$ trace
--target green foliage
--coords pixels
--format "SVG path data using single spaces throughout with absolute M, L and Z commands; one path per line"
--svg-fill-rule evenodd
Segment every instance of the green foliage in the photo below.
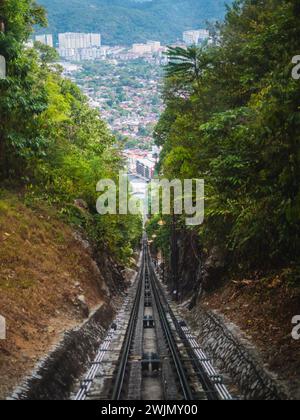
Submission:
M 46 93 L 40 78 L 42 70 L 38 65 L 36 53 L 24 49 L 23 44 L 27 39 L 31 31 L 33 24 L 41 24 L 45 22 L 43 12 L 36 6 L 35 2 L 26 0 L 19 1 L 8 0 L 0 4 L 0 14 L 6 33 L 0 33 L 0 53 L 6 58 L 8 79 L 0 81 L 0 177 L 21 176 L 21 170 L 26 164 L 27 159 L 33 156 L 42 156 L 47 142 L 38 127 L 36 116 L 42 113 L 47 106 Z
M 44 43 L 36 42 L 35 43 L 35 49 L 39 51 L 41 61 L 45 64 L 54 63 L 55 61 L 59 61 L 59 55 L 57 51 L 53 48 L 43 44 Z
M 84 229 L 99 247 L 109 248 L 120 263 L 127 263 L 141 234 L 141 220 L 135 217 L 100 217 L 96 211 L 96 185 L 101 178 L 115 179 L 122 165 L 121 157 L 114 146 L 115 140 L 97 112 L 89 107 L 87 99 L 73 83 L 61 77 L 61 68 L 52 64 L 57 58 L 55 51 L 38 43 L 34 49 L 27 49 L 24 44 L 34 24 L 44 22 L 43 13 L 32 0 L 7 0 L 1 5 L 0 15 L 5 23 L 5 32 L 0 34 L 0 53 L 7 58 L 8 68 L 8 78 L 0 81 L 0 183 L 10 186 L 17 184 L 27 190 L 26 202 L 31 204 L 41 200 L 54 205 L 62 216 L 71 223 Z M 87 209 L 82 210 L 75 205 L 78 200 L 86 204 Z
M 150 221 L 147 224 L 146 229 L 149 240 L 153 240 L 153 247 L 157 250 L 161 250 L 166 260 L 170 259 L 170 240 L 171 230 L 170 226 L 171 222 L 171 218 L 167 216 L 163 217 L 159 215 L 155 215 L 157 216 L 152 217 Z
M 170 64 L 166 71 L 164 94 L 166 109 L 155 131 L 156 142 L 163 147 L 161 170 L 166 177 L 187 177 L 204 178 L 206 183 L 206 213 L 204 225 L 197 229 L 205 248 L 216 244 L 228 250 L 236 266 L 247 268 L 288 264 L 292 261 L 299 261 L 300 237 L 300 152 L 299 148 L 300 124 L 299 112 L 300 100 L 300 84 L 291 77 L 291 59 L 297 53 L 300 34 L 300 19 L 296 9 L 296 1 L 281 2 L 274 0 L 259 2 L 252 0 L 239 0 L 229 9 L 224 25 L 219 26 L 221 37 L 216 44 L 199 49 L 194 48 L 183 51 L 177 48 L 169 50 Z
M 205 50 L 200 48 L 196 46 L 191 46 L 186 49 L 181 47 L 172 47 L 168 48 L 167 55 L 169 59 L 169 63 L 166 69 L 166 75 L 168 79 L 175 77 L 179 78 L 183 82 L 187 83 L 187 84 L 195 82 L 199 83 L 200 78 L 207 65 L 207 61 L 206 57 Z

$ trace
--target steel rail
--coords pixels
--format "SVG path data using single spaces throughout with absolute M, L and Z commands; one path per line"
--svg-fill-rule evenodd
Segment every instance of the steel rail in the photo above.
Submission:
M 145 276 L 145 244 L 144 246 L 143 257 L 143 261 L 138 280 L 139 283 L 134 303 L 129 322 L 124 343 L 122 347 L 121 356 L 118 365 L 119 365 L 114 386 L 111 400 L 117 401 L 121 399 L 122 392 L 124 384 L 126 373 L 126 369 L 128 365 L 131 347 L 134 337 L 137 319 L 143 287 Z
M 151 257 L 146 239 L 144 239 L 143 246 L 142 263 L 136 280 L 137 284 L 125 337 L 115 373 L 115 379 L 111 399 L 117 401 L 121 399 L 124 388 L 130 356 L 135 337 L 140 307 L 146 283 L 146 277 L 148 277 L 152 294 L 156 309 L 166 341 L 168 347 L 173 360 L 184 400 L 189 401 L 196 399 L 191 388 L 189 378 L 183 362 L 176 338 L 180 338 L 191 361 L 194 370 L 209 400 L 230 400 L 232 398 L 226 387 L 206 356 L 199 346 L 195 338 L 186 325 L 182 325 L 178 320 L 171 307 L 164 291 L 157 277 Z M 112 326 L 100 348 L 96 357 L 82 384 L 81 388 L 75 398 L 77 400 L 82 400 L 86 399 L 99 368 L 111 344 L 115 334 L 115 328 Z M 128 308 L 130 302 L 128 297 L 122 306 Z M 117 317 L 117 323 L 117 328 L 119 325 L 119 321 Z
M 223 383 L 221 378 L 216 371 L 212 365 L 210 361 L 204 352 L 200 349 L 198 344 L 194 336 L 190 332 L 189 327 L 182 327 L 182 330 L 184 333 L 191 349 L 197 357 L 196 358 L 195 362 L 199 370 L 199 365 L 201 370 L 201 374 L 206 376 L 208 380 L 208 387 L 213 387 L 212 394 L 219 398 L 216 399 L 227 400 L 232 400 L 232 397 L 227 388 Z
M 153 277 L 155 273 L 152 266 L 150 260 L 150 256 L 147 248 L 147 264 L 149 271 L 149 277 L 151 285 L 153 296 L 155 300 L 162 326 L 174 363 L 176 370 L 180 383 L 182 392 L 185 400 L 190 401 L 195 399 L 189 383 L 185 369 L 183 365 L 178 347 L 169 323 L 167 317 L 164 307 L 162 303 L 160 294 L 157 288 L 156 282 Z
M 198 344 L 194 337 L 191 336 L 189 329 L 181 326 L 173 311 L 172 310 L 164 292 L 158 280 L 153 264 L 151 264 L 151 267 L 156 285 L 164 302 L 164 311 L 168 311 L 178 334 L 184 343 L 189 355 L 190 356 L 195 370 L 209 400 L 233 400 L 227 388 L 216 378 L 221 379 L 209 361 L 204 352 L 200 349 Z

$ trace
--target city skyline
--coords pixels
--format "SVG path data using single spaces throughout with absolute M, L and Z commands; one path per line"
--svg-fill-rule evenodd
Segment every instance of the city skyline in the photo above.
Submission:
M 39 35 L 35 35 L 35 40 L 50 47 L 56 48 L 61 58 L 72 61 L 82 61 L 89 60 L 106 59 L 109 52 L 117 53 L 117 47 L 102 45 L 102 37 L 101 33 L 66 32 L 57 34 L 57 38 L 58 42 L 55 43 L 53 34 L 47 33 Z M 134 59 L 142 56 L 161 55 L 167 51 L 166 45 L 163 45 L 161 41 L 157 40 L 148 40 L 143 43 L 134 42 L 131 46 L 119 45 L 122 49 L 122 56 L 126 52 L 128 58 Z M 194 45 L 198 45 L 209 39 L 209 31 L 206 29 L 197 29 L 182 32 L 182 39 L 170 45 L 189 46 Z M 32 45 L 29 39 L 28 45 Z

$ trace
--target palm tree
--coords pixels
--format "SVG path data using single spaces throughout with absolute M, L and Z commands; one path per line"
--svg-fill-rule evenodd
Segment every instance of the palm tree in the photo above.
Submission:
M 187 48 L 187 49 L 180 47 L 169 47 L 166 54 L 169 59 L 169 62 L 166 68 L 167 77 L 179 76 L 185 79 L 190 82 L 196 81 L 199 87 L 202 72 L 206 64 L 203 61 L 203 50 L 195 45 Z

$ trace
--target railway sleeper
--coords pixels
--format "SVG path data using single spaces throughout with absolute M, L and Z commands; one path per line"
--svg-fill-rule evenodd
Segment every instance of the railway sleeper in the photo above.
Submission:
M 144 316 L 143 323 L 144 328 L 147 329 L 151 329 L 155 328 L 155 322 L 152 316 Z
M 158 372 L 161 368 L 161 361 L 159 355 L 156 353 L 150 352 L 152 353 L 145 353 L 143 354 L 142 367 L 143 373 L 144 371 L 153 372 Z
M 145 307 L 152 307 L 152 299 L 150 298 L 146 298 L 145 301 Z

